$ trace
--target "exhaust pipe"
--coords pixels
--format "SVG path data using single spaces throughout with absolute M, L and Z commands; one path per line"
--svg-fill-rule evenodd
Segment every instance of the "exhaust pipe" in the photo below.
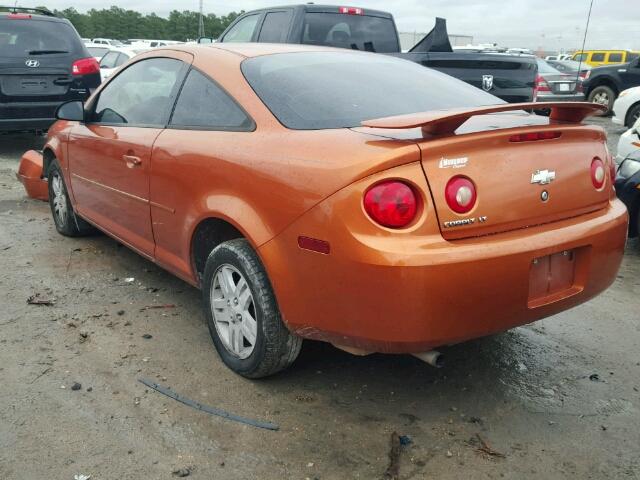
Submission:
M 441 368 L 444 364 L 444 356 L 439 352 L 435 350 L 425 352 L 417 353 L 413 353 L 412 355 L 430 365 L 436 368 Z

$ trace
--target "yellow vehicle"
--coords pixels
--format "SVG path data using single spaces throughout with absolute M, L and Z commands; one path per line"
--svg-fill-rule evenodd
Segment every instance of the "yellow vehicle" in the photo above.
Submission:
M 620 64 L 630 62 L 639 56 L 640 52 L 636 51 L 622 50 L 585 50 L 583 51 L 577 51 L 572 55 L 572 60 L 584 63 L 594 67 L 605 65 Z

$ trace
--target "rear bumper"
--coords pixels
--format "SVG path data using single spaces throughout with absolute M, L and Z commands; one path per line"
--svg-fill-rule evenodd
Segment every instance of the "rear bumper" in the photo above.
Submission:
M 305 215 L 277 237 L 261 247 L 259 252 L 271 279 L 283 317 L 289 328 L 300 336 L 369 351 L 391 353 L 413 353 L 499 332 L 555 314 L 589 300 L 607 288 L 615 279 L 622 259 L 627 233 L 628 216 L 625 205 L 614 199 L 601 211 L 549 224 L 493 235 L 449 242 L 435 236 L 425 241 L 421 238 L 400 240 L 362 234 L 357 231 L 334 235 L 336 221 L 329 219 L 322 229 L 333 250 L 327 256 L 297 248 L 297 236 L 314 230 L 314 222 Z M 529 283 L 533 260 L 564 251 L 578 252 L 572 288 L 531 303 Z
M 0 132 L 12 132 L 42 130 L 46 130 L 57 120 L 54 118 L 22 118 L 18 119 L 0 119 Z
M 564 94 L 542 94 L 538 93 L 536 101 L 539 102 L 545 102 L 547 101 L 552 102 L 559 101 L 557 102 L 564 101 L 584 101 L 585 97 L 584 93 Z

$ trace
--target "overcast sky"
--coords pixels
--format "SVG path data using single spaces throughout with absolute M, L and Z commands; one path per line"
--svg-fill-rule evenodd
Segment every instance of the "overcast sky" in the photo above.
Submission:
M 555 50 L 559 48 L 574 49 L 581 47 L 590 0 L 394 0 L 357 0 L 344 4 L 328 1 L 329 4 L 350 5 L 389 11 L 394 15 L 400 31 L 425 32 L 432 28 L 436 15 L 447 19 L 449 33 L 474 36 L 474 43 L 498 42 L 502 46 L 534 48 L 542 47 L 547 50 Z M 595 0 L 585 47 L 609 49 L 615 48 L 640 50 L 640 4 L 635 0 Z M 45 4 L 50 8 L 62 9 L 73 6 L 81 12 L 93 8 L 104 8 L 113 5 L 146 13 L 154 12 L 164 17 L 172 10 L 198 10 L 198 0 L 179 1 L 163 0 L 107 0 L 103 2 L 92 0 L 42 0 L 33 2 L 19 1 L 20 5 Z M 291 3 L 284 0 L 204 0 L 205 13 L 226 14 L 230 12 Z

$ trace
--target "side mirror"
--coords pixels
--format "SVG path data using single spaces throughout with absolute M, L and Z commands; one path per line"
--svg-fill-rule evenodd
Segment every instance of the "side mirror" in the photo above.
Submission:
M 70 101 L 65 103 L 64 103 L 58 107 L 55 114 L 56 118 L 60 120 L 77 121 L 81 122 L 84 121 L 84 107 L 82 101 Z
M 197 43 L 200 44 L 208 44 L 215 43 L 216 39 L 212 37 L 200 37 L 197 39 Z

